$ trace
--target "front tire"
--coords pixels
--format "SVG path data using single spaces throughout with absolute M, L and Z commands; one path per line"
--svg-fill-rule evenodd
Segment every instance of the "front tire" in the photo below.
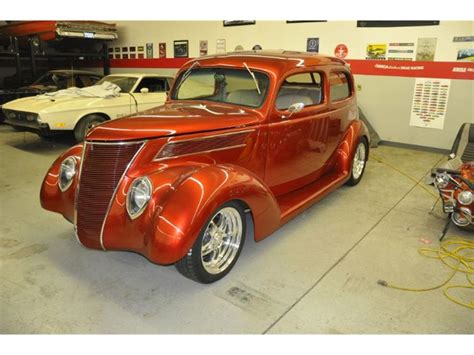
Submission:
M 367 139 L 363 136 L 359 141 L 354 154 L 351 167 L 351 174 L 350 178 L 347 182 L 347 185 L 354 186 L 358 184 L 362 178 L 365 171 L 366 165 L 368 159 L 369 147 Z
M 236 263 L 245 242 L 246 230 L 246 222 L 245 213 L 241 205 L 236 202 L 232 201 L 224 204 L 219 207 L 206 222 L 193 246 L 183 258 L 175 264 L 178 271 L 186 277 L 198 282 L 206 284 L 215 282 L 227 275 Z
M 76 140 L 78 143 L 83 142 L 88 131 L 99 124 L 104 122 L 105 118 L 99 115 L 92 114 L 86 116 L 82 118 L 76 126 L 74 130 L 74 136 Z

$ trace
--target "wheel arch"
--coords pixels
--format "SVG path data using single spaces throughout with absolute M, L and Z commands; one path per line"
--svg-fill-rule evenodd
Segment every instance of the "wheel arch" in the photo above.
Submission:
M 89 112 L 82 114 L 76 121 L 73 130 L 75 130 L 80 122 L 85 118 L 89 116 L 94 115 L 100 116 L 102 117 L 107 121 L 111 120 L 110 116 L 103 112 L 98 111 L 98 112 L 91 111 L 93 112 Z

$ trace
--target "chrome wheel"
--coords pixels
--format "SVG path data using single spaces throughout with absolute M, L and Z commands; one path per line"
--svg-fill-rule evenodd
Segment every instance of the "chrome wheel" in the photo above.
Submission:
M 366 148 L 365 144 L 363 142 L 359 143 L 356 151 L 354 157 L 352 167 L 352 175 L 355 180 L 359 179 L 363 173 L 366 162 Z
M 234 207 L 224 207 L 215 214 L 207 226 L 202 239 L 201 252 L 201 259 L 204 269 L 211 274 L 219 274 L 226 270 L 232 263 L 238 253 L 243 234 L 243 226 L 241 214 Z

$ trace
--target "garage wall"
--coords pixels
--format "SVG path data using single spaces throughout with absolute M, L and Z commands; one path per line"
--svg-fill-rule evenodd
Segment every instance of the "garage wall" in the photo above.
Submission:
M 453 42 L 453 36 L 474 36 L 474 22 L 462 21 L 441 21 L 440 26 L 385 28 L 356 28 L 356 21 L 332 21 L 320 23 L 308 23 L 288 24 L 284 21 L 257 21 L 256 25 L 228 27 L 224 27 L 222 21 L 118 21 L 119 37 L 111 46 L 144 46 L 148 43 L 153 43 L 154 57 L 158 57 L 158 43 L 167 42 L 167 58 L 173 58 L 173 40 L 189 40 L 189 57 L 199 57 L 199 40 L 209 40 L 209 54 L 216 53 L 216 39 L 226 39 L 226 51 L 233 51 L 238 44 L 247 50 L 258 44 L 267 49 L 306 50 L 306 41 L 308 37 L 320 37 L 319 53 L 333 55 L 336 45 L 342 43 L 348 46 L 348 59 L 365 59 L 366 45 L 370 43 L 411 42 L 417 43 L 418 38 L 430 37 L 437 38 L 435 61 L 451 62 L 456 61 L 457 51 L 462 48 L 472 48 L 474 42 Z M 410 114 L 415 78 L 371 75 L 356 75 L 356 82 L 360 86 L 359 103 L 365 114 L 383 140 L 443 149 L 449 149 L 460 125 L 464 122 L 474 122 L 474 86 L 472 80 L 452 80 L 444 130 L 414 127 L 409 126 Z M 149 71 L 167 74 L 174 73 L 177 69 L 169 68 L 143 69 L 138 65 L 134 68 L 112 68 L 112 72 Z

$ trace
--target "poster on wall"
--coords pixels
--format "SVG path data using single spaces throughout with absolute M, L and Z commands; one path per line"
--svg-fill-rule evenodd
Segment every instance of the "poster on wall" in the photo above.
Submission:
M 307 38 L 307 52 L 311 52 L 318 53 L 319 51 L 319 38 L 314 37 L 312 38 Z
M 474 49 L 472 48 L 465 48 L 467 49 L 462 49 L 458 50 L 457 59 L 457 61 L 474 61 Z
M 153 58 L 153 43 L 146 43 L 146 58 Z
M 166 43 L 162 42 L 160 43 L 159 44 L 159 58 L 166 58 L 167 53 L 166 52 Z
M 388 49 L 387 60 L 392 60 L 413 61 L 415 53 L 414 46 L 416 45 L 412 42 L 394 42 L 389 44 Z
M 447 79 L 417 78 L 415 82 L 415 87 L 411 113 L 410 122 L 410 126 L 439 129 L 443 129 L 446 114 L 451 80 Z
M 144 57 L 144 46 L 138 46 L 137 49 L 138 50 L 137 57 L 139 59 L 143 59 Z
M 434 61 L 434 59 L 436 47 L 437 38 L 419 38 L 418 41 L 416 55 L 416 60 L 419 61 Z
M 367 45 L 366 52 L 366 59 L 373 60 L 385 60 L 386 58 L 387 45 L 384 42 L 383 44 L 379 43 L 370 43 Z
M 201 40 L 200 43 L 199 47 L 200 49 L 200 56 L 206 56 L 208 53 L 208 41 L 206 40 Z
M 474 36 L 456 36 L 454 37 L 453 38 L 453 42 L 474 42 Z
M 187 58 L 188 56 L 188 40 L 177 40 L 175 41 L 174 42 L 174 57 L 177 58 Z
M 346 58 L 348 54 L 348 47 L 344 44 L 338 44 L 335 48 L 334 53 L 335 57 L 342 59 Z
M 216 42 L 216 53 L 225 53 L 226 51 L 226 40 L 224 39 L 217 39 Z

